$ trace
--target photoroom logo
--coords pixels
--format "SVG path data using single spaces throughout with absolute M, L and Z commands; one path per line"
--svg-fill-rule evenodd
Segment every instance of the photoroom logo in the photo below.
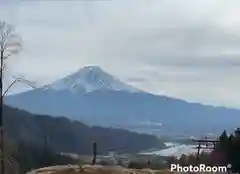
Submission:
M 181 166 L 178 164 L 171 164 L 170 171 L 172 172 L 176 171 L 174 172 L 227 172 L 230 167 L 231 169 L 231 166 L 230 165 L 226 166 L 206 166 L 205 164 L 201 164 L 197 166 L 191 166 L 193 165 L 185 166 Z

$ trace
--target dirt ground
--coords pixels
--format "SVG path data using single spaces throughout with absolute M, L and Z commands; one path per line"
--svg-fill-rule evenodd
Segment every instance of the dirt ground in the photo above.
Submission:
M 36 173 L 39 174 L 170 174 L 172 173 L 167 170 L 155 171 L 148 169 L 139 170 L 135 169 L 127 169 L 122 167 L 114 166 L 116 167 L 98 166 L 84 166 L 80 168 L 69 168 L 58 170 L 59 171 L 50 170 L 40 171 Z

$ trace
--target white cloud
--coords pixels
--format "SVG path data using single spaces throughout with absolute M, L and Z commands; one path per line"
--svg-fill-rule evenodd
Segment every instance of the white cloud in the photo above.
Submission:
M 46 83 L 78 69 L 88 64 L 97 64 L 107 71 L 119 77 L 129 83 L 154 93 L 167 95 L 193 101 L 236 107 L 240 107 L 240 82 L 237 77 L 240 72 L 240 59 L 239 55 L 240 39 L 240 14 L 238 8 L 240 4 L 239 0 L 203 0 L 199 1 L 185 0 L 162 0 L 135 0 L 129 1 L 125 0 L 113 1 L 27 1 L 0 4 L 0 14 L 3 18 L 16 26 L 16 30 L 24 39 L 24 48 L 21 54 L 15 59 L 10 61 L 9 65 L 13 73 L 25 74 L 28 78 L 40 81 L 42 83 Z

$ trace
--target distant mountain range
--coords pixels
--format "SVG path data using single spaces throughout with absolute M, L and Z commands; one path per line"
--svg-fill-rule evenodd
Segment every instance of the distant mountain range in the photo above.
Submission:
M 97 66 L 89 66 L 81 69 L 75 73 L 57 81 L 44 87 L 6 97 L 4 101 L 7 105 L 26 110 L 32 113 L 39 114 L 45 114 L 55 116 L 65 116 L 72 119 L 79 120 L 91 125 L 109 126 L 157 134 L 161 135 L 164 134 L 174 135 L 178 134 L 187 136 L 208 133 L 215 133 L 219 134 L 224 129 L 231 129 L 238 126 L 240 122 L 240 110 L 221 107 L 206 106 L 198 103 L 189 103 L 183 100 L 162 96 L 154 95 L 125 84 L 118 79 L 107 73 Z

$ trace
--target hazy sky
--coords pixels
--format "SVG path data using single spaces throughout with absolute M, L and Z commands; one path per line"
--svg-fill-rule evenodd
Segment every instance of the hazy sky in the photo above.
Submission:
M 40 1 L 25 1 L 20 2 L 14 1 L 0 1 L 0 18 L 14 24 L 18 33 L 23 37 L 23 49 L 20 54 L 9 61 L 8 67 L 13 75 L 23 74 L 28 78 L 43 84 L 47 83 L 77 70 L 86 65 L 98 65 L 108 72 L 116 76 L 125 82 L 137 87 L 151 92 L 185 99 L 189 101 L 240 108 L 240 17 L 240 0 L 136 0 L 111 0 L 99 1 L 95 0 L 75 1 L 54 0 Z

